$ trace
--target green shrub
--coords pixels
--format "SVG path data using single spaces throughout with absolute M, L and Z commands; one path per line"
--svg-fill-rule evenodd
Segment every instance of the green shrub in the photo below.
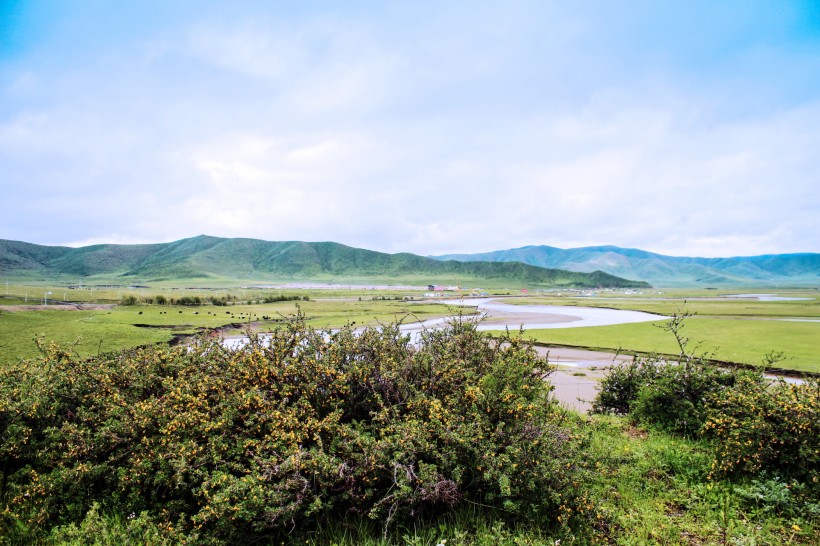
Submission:
M 663 363 L 656 366 L 655 374 L 639 387 L 632 408 L 631 416 L 638 421 L 674 433 L 692 437 L 699 433 L 706 419 L 708 401 L 714 397 L 718 397 L 735 382 L 736 372 L 730 372 L 697 361 L 679 363 Z
M 631 412 L 640 388 L 651 381 L 658 375 L 657 364 L 657 359 L 651 358 L 636 358 L 630 361 L 611 366 L 600 382 L 597 395 L 593 402 L 593 413 L 605 414 L 612 413 L 618 415 L 626 415 Z
M 820 381 L 808 380 L 800 384 L 790 384 L 783 380 L 770 381 L 760 376 L 747 375 L 741 378 L 734 387 L 711 401 L 707 420 L 704 426 L 704 433 L 716 442 L 716 454 L 713 469 L 717 475 L 764 475 L 777 476 L 786 481 L 793 480 L 806 485 L 814 492 L 815 500 L 820 492 L 820 409 Z
M 132 513 L 124 518 L 115 516 L 100 514 L 99 504 L 94 503 L 79 524 L 72 523 L 54 528 L 50 534 L 48 542 L 65 546 L 127 546 L 137 544 L 156 546 L 169 546 L 179 544 L 193 537 L 186 537 L 172 528 L 158 525 L 145 513 L 138 515 Z
M 725 371 L 696 360 L 679 363 L 650 358 L 637 360 L 613 366 L 600 382 L 599 391 L 593 403 L 593 412 L 629 415 L 635 420 L 670 432 L 691 436 L 697 435 L 706 420 L 707 402 L 711 397 L 716 396 L 735 383 L 737 372 Z
M 264 297 L 262 301 L 264 303 L 273 303 L 289 301 L 310 301 L 309 296 L 287 295 L 278 294 L 276 295 L 269 295 Z
M 461 505 L 491 507 L 511 519 L 566 523 L 590 508 L 577 497 L 579 443 L 560 423 L 541 371 L 545 365 L 528 344 L 509 335 L 497 341 L 477 331 L 474 324 L 458 321 L 444 329 L 425 332 L 415 348 L 395 325 L 356 334 L 347 328 L 337 332 L 315 332 L 300 318 L 273 333 L 269 346 L 255 341 L 235 352 L 206 340 L 190 348 L 147 347 L 80 361 L 54 346 L 42 360 L 25 362 L 0 372 L 0 463 L 3 469 L 1 532 L 21 523 L 37 532 L 82 521 L 96 501 L 106 513 L 137 514 L 174 532 L 197 533 L 201 540 L 240 542 L 299 529 L 306 533 L 317 523 L 353 513 L 376 519 L 384 524 L 444 512 Z
M 599 413 L 627 414 L 637 421 L 674 433 L 690 436 L 697 435 L 705 422 L 707 401 L 735 383 L 737 372 L 725 371 L 707 363 L 705 357 L 693 355 L 689 349 L 690 339 L 684 336 L 685 319 L 692 315 L 679 311 L 660 327 L 675 337 L 681 354 L 672 358 L 651 357 L 613 366 L 601 381 L 598 393 L 593 403 L 593 411 Z

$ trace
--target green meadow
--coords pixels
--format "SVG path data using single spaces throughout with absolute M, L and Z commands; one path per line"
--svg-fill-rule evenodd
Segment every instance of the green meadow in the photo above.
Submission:
M 250 328 L 256 331 L 270 331 L 284 319 L 295 315 L 298 306 L 306 316 L 308 325 L 319 328 L 339 327 L 347 324 L 360 325 L 423 320 L 448 314 L 446 307 L 434 304 L 411 304 L 396 293 L 347 291 L 344 298 L 328 294 L 300 291 L 298 296 L 313 298 L 308 301 L 287 301 L 272 303 L 240 303 L 225 306 L 207 305 L 160 305 L 154 304 L 116 305 L 102 309 L 59 310 L 45 306 L 41 309 L 11 311 L 0 306 L 0 363 L 36 356 L 40 353 L 34 340 L 38 336 L 46 343 L 53 342 L 63 346 L 73 346 L 72 350 L 82 357 L 145 344 L 168 342 L 178 335 L 195 334 L 207 329 L 221 328 L 224 334 L 240 334 Z M 111 304 L 117 294 L 101 290 L 100 297 L 92 301 L 102 305 Z M 22 305 L 17 296 L 5 300 L 7 305 Z M 241 298 L 241 289 L 226 292 Z M 192 297 L 199 293 L 186 291 L 186 296 Z M 260 293 L 246 295 L 262 299 Z
M 582 297 L 571 295 L 540 295 L 523 298 L 509 298 L 504 303 L 527 305 L 537 304 L 548 305 L 564 305 L 634 310 L 663 315 L 667 315 L 683 309 L 700 316 L 727 316 L 741 318 L 759 318 L 770 317 L 793 318 L 807 318 L 820 317 L 820 291 L 811 289 L 773 291 L 769 289 L 758 292 L 791 298 L 806 298 L 792 301 L 761 301 L 743 298 L 727 297 L 747 293 L 753 293 L 755 290 L 729 291 L 693 290 L 655 290 L 644 293 L 630 294 L 615 292 L 602 292 L 596 296 Z
M 687 319 L 683 332 L 690 340 L 690 348 L 715 360 L 747 364 L 761 364 L 768 353 L 781 352 L 785 359 L 777 363 L 778 367 L 799 371 L 820 372 L 820 323 L 789 322 L 776 320 L 751 320 L 724 318 L 708 318 L 695 316 Z M 679 349 L 674 337 L 662 329 L 664 321 L 655 322 L 581 328 L 528 330 L 527 335 L 540 343 L 643 353 L 678 354 Z

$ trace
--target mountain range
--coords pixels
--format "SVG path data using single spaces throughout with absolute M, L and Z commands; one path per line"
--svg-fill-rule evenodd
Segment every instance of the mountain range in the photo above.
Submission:
M 355 248 L 332 242 L 276 242 L 242 238 L 221 238 L 203 235 L 168 243 L 133 245 L 104 244 L 77 248 L 40 245 L 18 241 L 0 240 L 0 276 L 17 279 L 66 282 L 82 278 L 114 283 L 177 281 L 267 281 L 308 280 L 330 282 L 397 282 L 462 284 L 484 282 L 541 287 L 613 287 L 632 288 L 647 287 L 648 283 L 627 280 L 600 271 L 574 272 L 519 263 L 438 260 L 408 253 L 390 254 Z
M 562 249 L 549 246 L 526 246 L 520 248 L 473 254 L 451 254 L 433 257 L 440 260 L 495 262 L 520 262 L 540 267 L 557 268 L 578 272 L 601 271 L 620 277 L 649 282 L 654 286 L 680 287 L 685 286 L 816 286 L 820 285 L 820 253 L 803 253 L 721 258 L 676 257 L 614 246 L 597 246 L 569 249 Z

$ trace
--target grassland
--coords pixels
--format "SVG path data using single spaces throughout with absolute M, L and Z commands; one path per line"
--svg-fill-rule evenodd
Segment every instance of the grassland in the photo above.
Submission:
M 222 328 L 225 334 L 240 333 L 250 327 L 259 332 L 274 329 L 283 317 L 295 315 L 298 304 L 311 326 L 322 328 L 338 327 L 347 324 L 364 325 L 409 320 L 421 320 L 446 315 L 447 308 L 432 304 L 411 305 L 396 293 L 368 291 L 364 292 L 347 292 L 345 298 L 329 298 L 330 294 L 321 293 L 322 298 L 296 302 L 288 301 L 267 304 L 261 303 L 220 306 L 209 305 L 191 306 L 145 304 L 112 306 L 106 309 L 58 310 L 49 308 L 9 311 L 0 307 L 0 363 L 36 356 L 39 352 L 34 341 L 35 336 L 41 336 L 44 341 L 72 347 L 79 355 L 84 356 L 150 343 L 168 342 L 177 335 L 194 334 L 205 329 Z M 100 291 L 93 301 L 102 305 L 115 301 L 116 291 Z M 0 300 L 8 305 L 20 305 L 25 302 L 15 294 Z M 244 297 L 260 298 L 262 292 L 246 291 Z M 242 289 L 219 293 L 242 297 Z M 204 293 L 200 291 L 184 291 L 186 296 Z M 301 296 L 316 296 L 299 290 Z
M 644 311 L 662 315 L 668 315 L 682 308 L 700 316 L 728 316 L 742 318 L 757 318 L 772 317 L 807 318 L 820 317 L 820 291 L 810 289 L 773 291 L 769 289 L 761 292 L 792 298 L 806 298 L 792 301 L 760 301 L 752 299 L 726 297 L 748 292 L 736 290 L 731 291 L 691 290 L 665 290 L 645 291 L 637 294 L 614 291 L 603 291 L 594 296 L 581 297 L 570 293 L 549 294 L 507 299 L 504 303 L 528 305 L 536 304 L 551 305 L 571 305 Z
M 765 356 L 773 351 L 784 353 L 786 359 L 777 363 L 778 367 L 799 371 L 820 372 L 820 349 L 817 344 L 820 337 L 820 324 L 766 320 L 739 320 L 728 318 L 712 318 L 690 317 L 686 323 L 684 333 L 691 340 L 693 349 L 699 343 L 697 352 L 721 361 L 749 364 L 761 364 Z M 528 336 L 540 343 L 612 350 L 620 349 L 643 353 L 678 354 L 679 350 L 674 337 L 660 328 L 664 321 L 656 322 L 594 327 L 527 331 Z

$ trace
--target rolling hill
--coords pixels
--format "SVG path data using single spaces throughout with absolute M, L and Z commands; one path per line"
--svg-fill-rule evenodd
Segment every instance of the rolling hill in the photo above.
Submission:
M 564 269 L 578 272 L 601 271 L 620 277 L 646 281 L 655 286 L 820 286 L 820 254 L 808 253 L 719 258 L 676 257 L 658 254 L 636 249 L 629 249 L 612 246 L 603 246 L 563 249 L 547 246 L 527 246 L 521 248 L 474 254 L 453 254 L 433 257 L 440 260 L 504 262 L 520 262 L 540 267 Z
M 442 261 L 407 253 L 389 254 L 355 248 L 332 242 L 277 242 L 240 238 L 227 239 L 202 235 L 169 243 L 138 245 L 96 245 L 78 248 L 44 246 L 16 241 L 0 240 L 0 274 L 8 278 L 48 281 L 63 281 L 89 278 L 121 283 L 205 280 L 209 279 L 255 281 L 308 280 L 341 282 L 410 279 L 420 282 L 472 283 L 482 281 L 494 281 L 545 287 L 647 287 L 646 283 L 627 280 L 598 271 L 586 272 L 572 272 L 521 263 Z

